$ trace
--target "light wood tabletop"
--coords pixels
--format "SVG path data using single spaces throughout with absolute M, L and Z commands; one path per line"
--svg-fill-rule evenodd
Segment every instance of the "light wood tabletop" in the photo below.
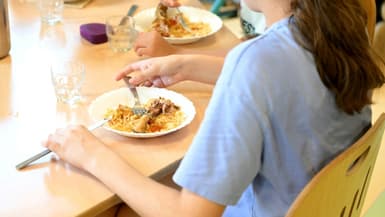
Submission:
M 92 123 L 87 111 L 89 104 L 98 96 L 106 92 L 124 86 L 124 82 L 116 82 L 112 77 L 126 64 L 140 59 L 132 50 L 126 53 L 114 53 L 106 43 L 97 45 L 91 44 L 80 37 L 79 28 L 81 24 L 97 22 L 103 24 L 107 15 L 126 14 L 129 7 L 134 3 L 139 5 L 138 11 L 158 5 L 158 0 L 137 1 L 131 0 L 93 0 L 85 7 L 81 9 L 65 7 L 62 22 L 53 26 L 46 26 L 41 23 L 35 3 L 30 0 L 11 0 L 9 4 L 9 12 L 11 36 L 11 48 L 10 55 L 0 60 L 0 150 L 0 190 L 2 197 L 0 204 L 0 216 L 43 216 L 93 216 L 121 202 L 118 197 L 92 176 L 57 159 L 54 154 L 47 155 L 30 166 L 19 171 L 15 169 L 16 164 L 44 150 L 40 142 L 56 128 L 72 123 L 88 125 Z M 191 82 L 184 82 L 169 88 L 183 94 L 193 102 L 197 112 L 191 124 L 181 130 L 165 136 L 148 139 L 138 139 L 121 136 L 100 128 L 93 132 L 102 140 L 143 174 L 158 180 L 174 170 L 183 156 L 197 130 L 211 95 L 212 86 Z M 84 96 L 82 102 L 73 107 L 57 104 L 50 78 L 49 63 L 57 59 L 73 59 L 85 63 L 86 77 L 82 92 Z M 238 39 L 224 27 L 214 35 L 191 44 L 181 46 L 203 50 L 228 49 L 239 43 Z M 180 1 L 186 6 L 203 7 L 198 0 Z

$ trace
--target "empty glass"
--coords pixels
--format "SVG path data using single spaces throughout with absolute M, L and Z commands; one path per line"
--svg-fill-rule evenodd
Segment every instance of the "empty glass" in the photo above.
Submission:
M 117 52 L 124 52 L 128 51 L 132 48 L 133 44 L 135 41 L 137 36 L 137 32 L 135 28 L 135 25 L 134 18 L 130 16 L 111 16 L 106 19 L 106 31 L 109 43 L 110 48 L 114 51 Z
M 37 0 L 37 6 L 39 10 L 41 19 L 42 22 L 51 25 L 61 21 L 64 4 L 64 0 Z
M 64 61 L 62 62 L 56 62 L 51 65 L 51 77 L 56 96 L 58 102 L 72 105 L 76 103 L 81 100 L 82 96 L 81 95 L 81 88 L 84 82 L 85 76 L 85 67 L 82 63 L 74 61 Z

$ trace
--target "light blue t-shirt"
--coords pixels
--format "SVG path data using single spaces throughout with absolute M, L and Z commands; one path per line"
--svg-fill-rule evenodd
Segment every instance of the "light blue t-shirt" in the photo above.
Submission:
M 242 43 L 231 51 L 226 58 L 222 72 L 217 82 L 203 121 L 199 130 L 174 177 L 174 181 L 185 188 L 214 202 L 228 206 L 223 216 L 242 217 L 283 217 L 297 195 L 306 184 L 325 164 L 355 141 L 370 124 L 371 118 L 370 107 L 365 107 L 361 113 L 349 116 L 336 107 L 333 95 L 320 80 L 312 55 L 296 43 L 288 27 L 289 19 L 285 19 L 276 23 L 258 38 Z

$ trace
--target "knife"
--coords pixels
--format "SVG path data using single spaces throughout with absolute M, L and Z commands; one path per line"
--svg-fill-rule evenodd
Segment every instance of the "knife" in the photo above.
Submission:
M 47 149 L 37 154 L 22 162 L 16 165 L 16 169 L 19 170 L 23 169 L 31 163 L 41 158 L 50 153 L 51 153 L 51 150 Z M 87 129 L 90 131 L 94 130 L 102 126 L 107 122 L 111 119 L 110 118 L 106 118 L 106 119 L 101 120 L 97 122 L 94 124 L 90 125 Z

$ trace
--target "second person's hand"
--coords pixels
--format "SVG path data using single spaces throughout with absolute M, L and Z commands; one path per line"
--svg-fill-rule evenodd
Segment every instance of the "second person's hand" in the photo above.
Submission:
M 179 7 L 181 5 L 179 1 L 177 0 L 160 0 L 160 2 L 164 5 L 168 6 L 169 7 Z
M 155 31 L 150 31 L 152 32 L 143 32 L 139 33 L 138 37 L 134 45 L 134 50 L 137 54 L 139 56 L 148 56 L 153 57 L 160 56 L 164 56 L 177 53 L 178 49 L 167 42 L 159 33 Z

